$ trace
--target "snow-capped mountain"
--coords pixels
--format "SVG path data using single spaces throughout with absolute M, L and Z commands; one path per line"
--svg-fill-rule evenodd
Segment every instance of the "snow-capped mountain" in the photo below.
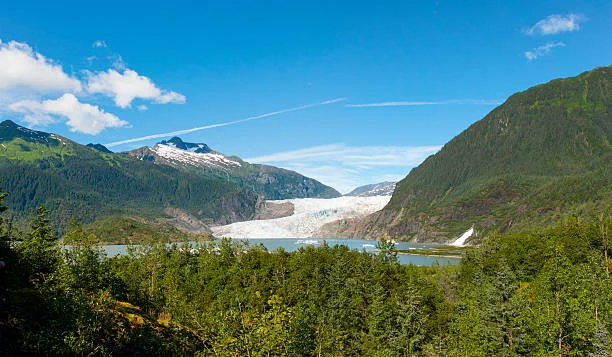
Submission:
M 358 187 L 349 193 L 344 196 L 357 196 L 361 197 L 378 196 L 389 196 L 393 194 L 395 188 L 396 182 L 381 182 L 381 183 L 366 185 Z
M 360 218 L 383 208 L 389 201 L 391 196 L 353 197 L 344 196 L 330 199 L 319 199 L 309 198 L 272 201 L 267 201 L 274 204 L 291 203 L 294 207 L 293 214 L 286 217 L 264 220 L 245 221 L 223 226 L 212 227 L 213 235 L 217 237 L 248 238 L 309 238 L 319 236 L 319 229 L 327 223 L 348 219 Z
M 311 197 L 328 198 L 341 196 L 338 192 L 332 188 L 324 185 L 315 180 L 301 175 L 296 172 L 266 165 L 252 164 L 246 162 L 235 156 L 227 156 L 212 149 L 203 143 L 187 143 L 176 136 L 169 140 L 161 142 L 152 147 L 143 147 L 127 153 L 132 156 L 144 160 L 171 166 L 191 172 L 196 172 L 205 176 L 218 178 L 239 184 L 245 189 L 255 192 L 267 199 L 282 199 Z
M 242 166 L 243 162 L 236 158 L 230 158 L 220 153 L 213 150 L 205 144 L 201 143 L 191 143 L 183 142 L 179 137 L 174 137 L 167 141 L 162 141 L 152 147 L 144 147 L 128 152 L 129 155 L 133 156 L 146 161 L 151 161 L 162 164 L 189 169 L 209 169 L 213 170 L 228 171 L 234 168 L 238 168 Z
M 205 144 L 201 143 L 192 143 L 184 142 L 178 137 L 174 137 L 169 140 L 164 140 L 159 143 L 159 145 L 165 145 L 173 147 L 179 149 L 191 152 L 204 154 L 209 153 L 215 152 Z
M 174 138 L 176 142 L 168 141 L 163 141 L 151 148 L 154 153 L 161 157 L 174 162 L 196 166 L 208 166 L 227 170 L 233 167 L 238 167 L 242 166 L 241 162 L 237 160 L 233 160 L 220 153 L 214 151 L 204 144 L 183 143 L 179 138 Z

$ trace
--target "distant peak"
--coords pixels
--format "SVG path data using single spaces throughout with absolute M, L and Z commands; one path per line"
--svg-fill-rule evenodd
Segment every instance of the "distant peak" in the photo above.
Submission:
M 185 143 L 180 137 L 176 137 L 176 136 L 168 140 L 167 143 L 173 143 L 178 145 L 185 144 Z
M 98 143 L 99 144 L 88 143 L 86 146 L 94 149 L 104 153 L 113 153 L 113 152 L 103 145 Z
M 178 149 L 187 150 L 185 143 L 178 137 L 172 137 L 171 139 L 167 140 L 163 140 L 158 144 L 172 146 L 178 148 Z
M 393 194 L 396 184 L 395 182 L 386 181 L 374 184 L 370 184 L 358 187 L 349 193 L 344 196 L 358 196 L 362 197 L 373 196 L 389 196 Z
M 56 144 L 59 142 L 56 139 L 52 138 L 50 134 L 42 131 L 38 131 L 21 126 L 10 120 L 6 120 L 0 123 L 0 142 L 5 141 L 10 141 L 16 138 L 31 142 L 37 142 L 47 144 L 51 143 Z
M 14 122 L 10 120 L 5 120 L 0 123 L 0 127 L 17 127 L 18 125 Z
M 170 139 L 161 141 L 159 144 L 173 147 L 179 149 L 196 153 L 203 153 L 201 154 L 210 153 L 214 153 L 214 151 L 204 143 L 192 143 L 184 142 L 181 138 L 177 137 L 173 137 Z

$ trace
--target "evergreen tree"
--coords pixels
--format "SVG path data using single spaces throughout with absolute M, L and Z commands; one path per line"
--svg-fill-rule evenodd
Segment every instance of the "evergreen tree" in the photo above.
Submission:
M 30 231 L 16 247 L 19 259 L 17 270 L 26 275 L 30 281 L 40 283 L 55 270 L 60 263 L 60 251 L 56 244 L 56 239 L 53 229 L 49 224 L 49 220 L 47 217 L 48 211 L 42 205 L 37 208 L 34 216 L 31 221 Z

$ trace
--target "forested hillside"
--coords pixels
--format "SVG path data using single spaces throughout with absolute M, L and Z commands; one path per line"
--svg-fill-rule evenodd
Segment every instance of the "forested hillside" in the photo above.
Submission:
M 514 231 L 554 225 L 562 218 L 572 214 L 589 213 L 612 202 L 612 67 L 602 67 L 582 74 L 574 78 L 558 79 L 511 96 L 507 101 L 445 145 L 438 153 L 428 158 L 397 185 L 391 201 L 385 209 L 350 227 L 352 234 L 373 237 L 384 235 L 397 238 L 424 240 L 450 240 L 473 225 L 477 231 Z
M 106 153 L 76 143 L 62 137 L 21 127 L 10 121 L 5 121 L 0 124 L 0 178 L 2 186 L 12 193 L 7 199 L 7 204 L 18 219 L 23 219 L 38 205 L 43 204 L 52 211 L 50 218 L 58 227 L 63 227 L 72 216 L 87 223 L 111 215 L 135 214 L 142 216 L 159 217 L 164 216 L 164 207 L 174 207 L 183 209 L 206 222 L 223 224 L 248 219 L 254 216 L 258 197 L 255 193 L 223 180 L 203 177 L 194 173 L 187 173 L 168 166 L 161 166 L 135 159 L 125 154 Z

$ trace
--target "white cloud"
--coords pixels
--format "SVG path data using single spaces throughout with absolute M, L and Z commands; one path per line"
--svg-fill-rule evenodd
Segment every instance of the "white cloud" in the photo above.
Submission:
M 121 73 L 113 69 L 93 74 L 89 74 L 88 79 L 87 90 L 91 93 L 99 93 L 112 97 L 117 106 L 124 108 L 131 106 L 132 101 L 137 98 L 151 100 L 157 103 L 163 104 L 170 103 L 176 103 L 180 104 L 185 103 L 185 96 L 179 93 L 159 89 L 148 77 L 139 75 L 135 70 L 126 69 Z
M 35 126 L 46 125 L 56 122 L 63 118 L 67 119 L 66 123 L 72 131 L 94 135 L 99 133 L 106 128 L 113 127 L 121 127 L 129 124 L 125 121 L 121 120 L 115 115 L 108 113 L 96 106 L 80 102 L 73 94 L 68 93 L 55 100 L 45 100 L 41 102 L 30 100 L 25 100 L 14 103 L 9 106 L 9 109 L 24 114 L 24 120 L 30 124 Z
M 0 41 L 0 114 L 9 111 L 22 113 L 24 121 L 32 125 L 42 126 L 63 121 L 71 130 L 91 134 L 96 134 L 109 127 L 121 127 L 129 124 L 114 115 L 106 112 L 98 106 L 80 102 L 84 98 L 91 100 L 97 99 L 86 94 L 100 93 L 112 97 L 117 105 L 123 108 L 131 106 L 133 100 L 138 98 L 152 101 L 159 104 L 172 103 L 185 103 L 185 97 L 179 93 L 158 88 L 150 78 L 140 75 L 133 70 L 128 69 L 120 55 L 111 53 L 107 56 L 91 56 L 84 59 L 91 67 L 97 60 L 107 60 L 112 68 L 102 72 L 81 71 L 79 77 L 67 74 L 59 64 L 32 49 L 28 44 L 15 41 L 5 42 Z M 102 39 L 92 43 L 92 47 L 108 52 L 108 46 Z M 136 109 L 143 111 L 148 109 L 146 105 L 139 103 Z M 61 92 L 65 94 L 57 99 Z
M 97 48 L 108 48 L 108 46 L 105 41 L 101 40 L 96 40 L 92 45 L 92 47 Z
M 354 147 L 341 144 L 331 144 L 249 158 L 244 159 L 249 162 L 269 164 L 297 171 L 305 175 L 316 179 L 335 188 L 344 193 L 348 192 L 358 186 L 392 179 L 396 180 L 406 176 L 411 168 L 421 163 L 424 159 L 440 150 L 441 146 L 425 146 L 417 147 L 395 146 L 370 146 Z
M 0 39 L 0 91 L 14 89 L 25 88 L 43 92 L 58 91 L 80 92 L 81 88 L 81 82 L 65 73 L 60 65 L 55 64 L 39 53 L 33 51 L 31 47 L 24 43 L 13 41 L 4 44 Z
M 524 54 L 527 59 L 531 61 L 543 56 L 550 54 L 551 50 L 556 47 L 563 47 L 566 45 L 562 42 L 549 42 L 546 44 L 538 47 L 531 51 L 526 51 Z
M 345 107 L 377 107 L 400 106 L 412 106 L 435 105 L 450 105 L 454 104 L 461 105 L 498 105 L 503 103 L 505 101 L 499 99 L 495 100 L 471 99 L 454 99 L 456 100 L 432 101 L 401 101 L 379 102 L 375 103 L 355 104 L 346 104 Z
M 331 104 L 345 100 L 345 98 L 340 98 L 336 99 L 328 100 L 322 102 L 314 103 L 267 113 L 249 117 L 242 119 L 233 121 L 214 124 L 170 132 L 149 135 L 141 137 L 133 138 L 105 144 L 105 146 L 110 147 L 148 140 L 163 138 L 174 136 L 182 135 L 193 132 L 237 124 L 250 121 L 279 115 L 290 112 L 302 110 L 318 106 Z
M 532 27 L 523 31 L 526 35 L 554 35 L 563 32 L 571 32 L 578 31 L 581 23 L 588 19 L 584 16 L 572 13 L 572 14 L 565 15 L 553 14 L 539 21 Z

